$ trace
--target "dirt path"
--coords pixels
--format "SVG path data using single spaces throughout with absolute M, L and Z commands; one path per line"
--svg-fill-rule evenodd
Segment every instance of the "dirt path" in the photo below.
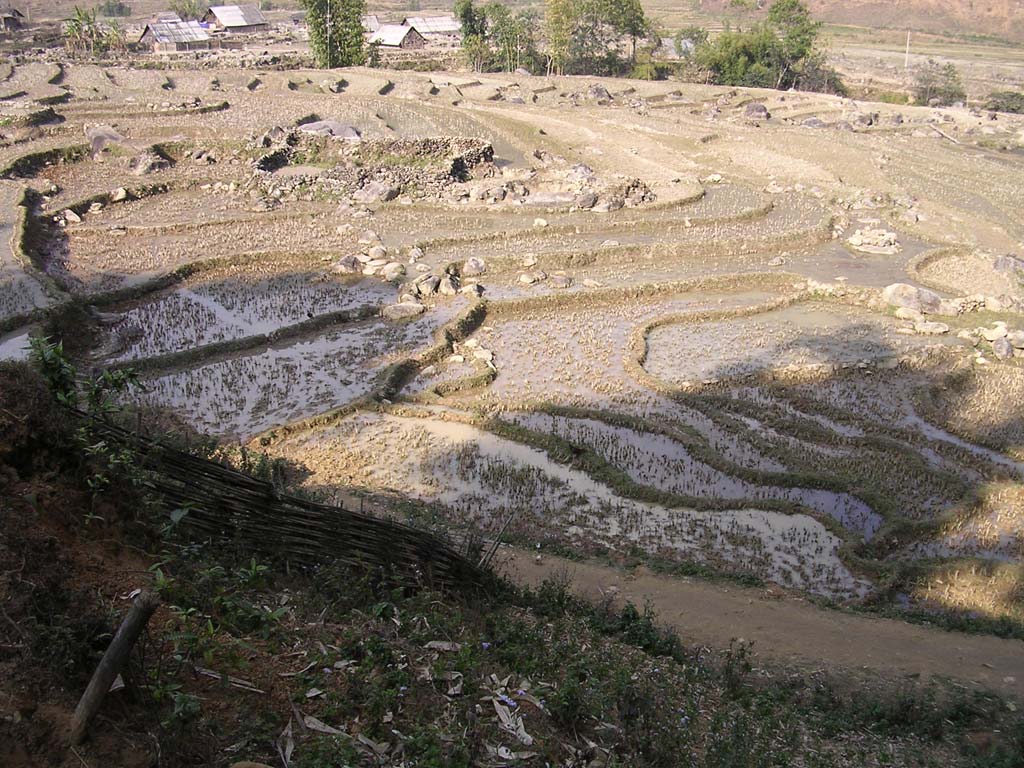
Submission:
M 578 594 L 595 599 L 617 588 L 617 596 L 640 605 L 649 599 L 661 621 L 678 630 L 684 641 L 722 649 L 737 637 L 754 643 L 755 656 L 816 667 L 866 668 L 875 671 L 910 676 L 947 678 L 1019 698 L 1024 697 L 1024 642 L 987 636 L 961 634 L 897 621 L 817 608 L 804 600 L 771 594 L 765 590 L 682 578 L 658 576 L 642 569 L 633 574 L 598 564 L 578 563 L 545 555 L 539 564 L 531 553 L 519 550 L 501 550 L 503 572 L 520 583 L 534 585 L 555 574 L 567 571 Z

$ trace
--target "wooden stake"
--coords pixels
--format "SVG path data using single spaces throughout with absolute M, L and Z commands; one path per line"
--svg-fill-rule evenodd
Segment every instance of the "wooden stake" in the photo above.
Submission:
M 151 593 L 142 591 L 135 599 L 130 610 L 122 622 L 93 675 L 75 710 L 70 731 L 70 742 L 73 746 L 81 743 L 84 739 L 89 724 L 101 706 L 105 696 L 117 676 L 124 666 L 136 641 L 159 604 L 159 598 Z

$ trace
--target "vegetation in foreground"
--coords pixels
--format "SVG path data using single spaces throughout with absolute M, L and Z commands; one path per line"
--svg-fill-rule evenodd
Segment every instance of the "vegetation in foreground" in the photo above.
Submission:
M 45 379 L 23 364 L 0 365 L 0 455 L 4 535 L 0 551 L 5 620 L 0 628 L 5 714 L 0 730 L 0 753 L 14 756 L 11 765 L 52 764 L 226 765 L 244 758 L 301 767 L 380 765 L 435 766 L 497 765 L 664 766 L 1019 765 L 1024 751 L 1024 723 L 1008 703 L 984 694 L 912 681 L 857 680 L 827 673 L 754 668 L 748 649 L 739 644 L 721 654 L 690 646 L 660 628 L 651 613 L 631 605 L 590 605 L 572 597 L 564 580 L 548 581 L 533 591 L 504 586 L 487 595 L 442 594 L 387 573 L 354 571 L 329 564 L 305 570 L 228 542 L 194 541 L 187 533 L 187 509 L 167 514 L 145 493 L 145 473 L 127 457 L 89 439 L 89 432 L 62 413 Z M 65 720 L 115 628 L 132 588 L 155 589 L 164 602 L 123 676 L 125 687 L 111 694 L 87 744 L 72 753 L 63 744 Z M 46 373 L 52 384 L 64 375 L 51 361 Z

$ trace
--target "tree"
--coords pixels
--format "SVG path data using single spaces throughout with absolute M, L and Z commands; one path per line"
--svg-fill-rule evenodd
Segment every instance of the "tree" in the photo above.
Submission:
M 569 60 L 574 28 L 576 23 L 576 12 L 574 6 L 574 0 L 547 0 L 545 11 L 545 32 L 548 56 L 547 74 L 562 75 Z
M 960 74 L 953 64 L 942 65 L 930 59 L 926 65 L 919 70 L 915 78 L 914 89 L 915 100 L 918 104 L 947 106 L 960 102 L 965 102 L 967 97 Z
M 636 56 L 638 40 L 651 35 L 651 27 L 643 13 L 639 0 L 546 0 L 545 27 L 549 73 L 615 75 L 627 72 Z M 623 38 L 628 38 L 630 42 L 629 59 L 625 61 L 619 56 Z
M 169 4 L 169 9 L 178 15 L 182 20 L 200 20 L 205 14 L 208 6 L 201 2 L 201 0 L 173 0 Z
M 463 40 L 472 37 L 485 38 L 487 33 L 487 21 L 485 13 L 475 8 L 472 0 L 457 0 L 454 7 L 454 14 L 460 21 Z
M 765 23 L 756 25 L 748 31 L 727 29 L 713 41 L 708 41 L 698 46 L 695 57 L 698 64 L 719 84 L 782 89 L 798 88 L 844 94 L 845 89 L 837 73 L 828 65 L 824 55 L 816 47 L 821 25 L 812 19 L 802 0 L 774 0 Z
M 532 69 L 536 56 L 536 46 L 535 37 L 536 21 L 534 16 L 528 12 L 512 13 L 506 6 L 499 2 L 491 2 L 484 9 L 487 22 L 487 40 L 496 52 L 496 62 L 501 70 L 511 72 L 525 66 Z
M 76 6 L 73 15 L 63 26 L 63 34 L 65 47 L 69 54 L 75 56 L 93 56 L 113 51 L 123 51 L 127 48 L 123 29 L 116 23 L 99 23 L 97 10 L 86 10 Z
M 821 28 L 821 23 L 813 20 L 808 9 L 801 0 L 776 0 L 768 11 L 767 25 L 780 39 L 779 81 L 774 87 L 781 87 L 781 83 L 789 76 L 792 69 L 807 60 L 813 51 Z
M 362 17 L 365 13 L 365 0 L 302 0 L 309 30 L 311 48 L 319 66 L 329 68 L 355 66 L 364 63 L 366 54 L 363 40 Z

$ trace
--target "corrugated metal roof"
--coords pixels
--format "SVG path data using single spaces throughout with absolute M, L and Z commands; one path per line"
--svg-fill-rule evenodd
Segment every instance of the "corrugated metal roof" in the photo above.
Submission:
M 208 9 L 217 19 L 220 24 L 227 28 L 268 24 L 258 7 L 250 5 L 241 6 L 237 5 L 227 5 L 225 6 L 213 6 Z
M 364 15 L 361 19 L 362 28 L 366 32 L 375 32 L 380 29 L 381 25 L 378 16 L 374 14 Z
M 461 32 L 461 24 L 454 16 L 448 15 L 440 15 L 442 16 L 420 17 L 408 17 L 404 19 L 403 24 L 414 28 L 423 35 L 438 34 L 455 34 Z
M 369 43 L 379 43 L 380 45 L 397 47 L 401 45 L 407 35 L 414 30 L 413 27 L 391 24 L 381 26 L 369 39 Z
M 187 43 L 208 41 L 210 37 L 207 31 L 196 21 L 179 21 L 163 21 L 151 22 L 143 33 L 142 38 L 145 38 L 147 31 L 151 32 L 158 43 Z
M 178 14 L 170 11 L 163 11 L 156 14 L 153 20 L 159 22 L 180 22 L 182 20 Z

